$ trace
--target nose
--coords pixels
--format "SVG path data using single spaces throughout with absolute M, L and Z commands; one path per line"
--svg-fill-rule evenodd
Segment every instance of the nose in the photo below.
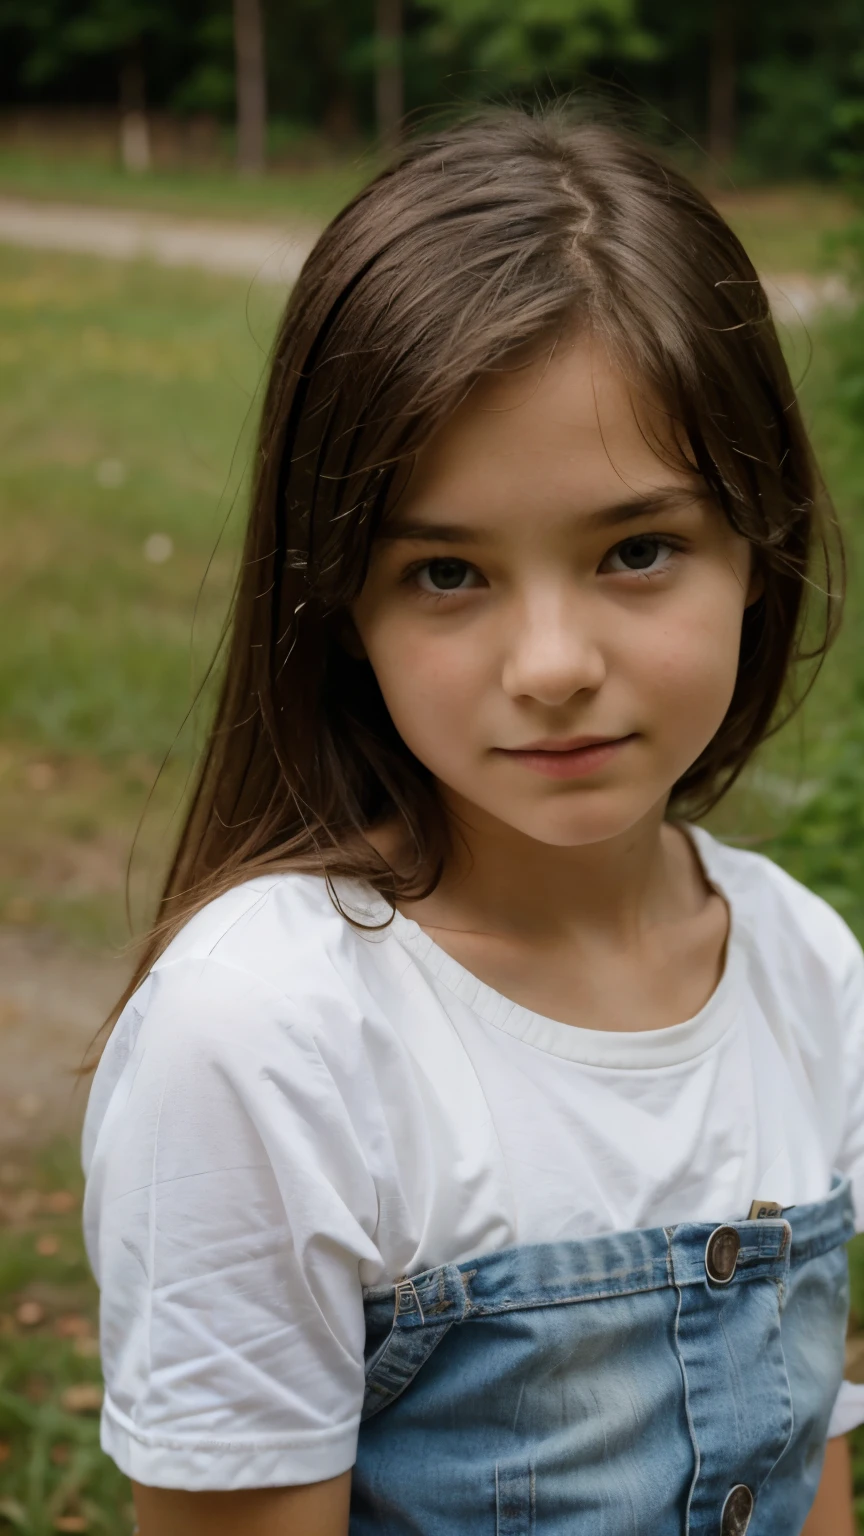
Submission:
M 592 623 L 590 601 L 571 591 L 538 593 L 529 601 L 524 602 L 516 615 L 510 614 L 510 629 L 502 676 L 503 689 L 513 698 L 528 697 L 550 706 L 563 704 L 579 691 L 597 691 L 605 679 L 607 670 L 603 647 Z

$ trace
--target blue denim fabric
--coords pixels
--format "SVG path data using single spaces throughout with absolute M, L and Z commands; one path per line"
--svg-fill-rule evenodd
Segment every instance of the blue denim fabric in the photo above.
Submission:
M 706 1271 L 706 1248 L 715 1226 L 699 1223 L 514 1248 L 426 1271 L 392 1286 L 366 1290 L 366 1394 L 353 1479 L 350 1536 L 714 1536 L 798 1536 L 818 1485 L 829 1419 L 842 1373 L 849 1284 L 845 1246 L 854 1229 L 849 1184 L 837 1178 L 827 1200 L 789 1210 L 788 1219 L 734 1222 L 742 1246 L 729 1283 L 713 1284 Z M 722 1516 L 727 1495 L 742 1483 L 755 1495 L 749 1526 Z

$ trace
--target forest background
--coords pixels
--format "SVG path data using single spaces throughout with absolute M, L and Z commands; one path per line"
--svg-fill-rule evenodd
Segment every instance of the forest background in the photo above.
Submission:
M 129 1536 L 129 1487 L 98 1450 L 99 1368 L 95 1293 L 81 1245 L 77 1136 L 86 1089 L 73 1074 L 129 968 L 130 940 L 151 912 L 213 695 L 206 674 L 231 598 L 262 375 L 287 284 L 318 230 L 369 176 L 402 134 L 484 102 L 587 93 L 654 137 L 713 197 L 744 240 L 769 288 L 795 380 L 849 547 L 849 598 L 844 628 L 803 711 L 771 741 L 712 822 L 718 831 L 765 850 L 831 901 L 864 937 L 864 0 L 702 0 L 159 0 L 0 0 L 0 1528 L 40 1536 L 59 1531 Z M 854 1244 L 849 1372 L 864 1381 L 864 1249 Z M 855 1436 L 858 1516 L 864 1534 L 864 1432 Z
M 861 145 L 864 60 L 861 0 L 766 0 L 754 7 L 735 0 L 438 0 L 183 0 L 2 0 L 0 7 L 0 95 L 5 107 L 102 107 L 170 115 L 197 125 L 199 148 L 212 147 L 239 114 L 245 167 L 321 154 L 322 143 L 341 149 L 373 133 L 390 141 L 400 122 L 490 95 L 562 92 L 591 85 L 653 118 L 666 119 L 677 139 L 690 138 L 693 161 L 709 160 L 746 180 L 838 176 Z

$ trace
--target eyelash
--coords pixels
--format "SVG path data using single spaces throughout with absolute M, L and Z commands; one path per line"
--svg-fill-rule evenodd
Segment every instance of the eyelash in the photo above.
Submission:
M 416 593 L 423 599 L 428 599 L 434 602 L 446 601 L 479 588 L 458 589 L 430 591 L 419 586 L 416 580 L 420 573 L 438 561 L 447 560 L 464 565 L 466 569 L 480 574 L 470 561 L 459 561 L 457 557 L 437 556 L 421 561 L 415 562 L 405 570 L 401 579 L 407 585 L 414 584 Z M 659 548 L 669 550 L 672 556 L 682 553 L 687 547 L 685 541 L 673 535 L 657 534 L 633 535 L 620 542 L 607 551 L 601 562 L 601 566 L 620 550 L 639 540 L 649 540 Z M 650 581 L 664 575 L 672 563 L 671 558 L 656 570 L 641 570 L 637 568 L 629 572 L 616 571 L 609 573 L 618 576 L 626 574 Z

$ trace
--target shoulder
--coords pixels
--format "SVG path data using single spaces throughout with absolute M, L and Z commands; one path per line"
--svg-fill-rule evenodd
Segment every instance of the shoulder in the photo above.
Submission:
M 342 909 L 338 907 L 323 876 L 285 873 L 257 878 L 237 886 L 207 904 L 185 924 L 152 967 L 154 972 L 166 971 L 181 962 L 212 962 L 214 966 L 247 972 L 275 991 L 294 995 L 298 982 L 313 971 L 321 978 L 353 973 L 363 947 L 378 941 L 386 930 L 376 931 L 384 904 L 352 882 L 340 882 L 336 893 Z
M 351 1020 L 374 1011 L 381 986 L 378 975 L 388 970 L 390 928 L 382 925 L 390 910 L 374 893 L 352 882 L 340 882 L 336 893 L 338 907 L 323 877 L 285 873 L 247 881 L 211 901 L 189 920 L 155 962 L 140 995 L 174 1000 L 181 1006 L 183 1031 L 194 1032 L 196 1020 L 212 1039 L 219 1019 L 227 1016 L 236 1029 L 238 1007 L 246 1038 L 271 1020 L 313 1039 L 322 1031 L 330 1040 Z
M 343 916 L 332 901 L 323 878 L 286 874 L 246 882 L 212 901 L 191 918 L 157 960 L 116 1023 L 95 1078 L 90 1104 L 96 1119 L 123 1077 L 140 1094 L 147 1083 L 157 1097 L 165 1083 L 182 1084 L 195 1096 L 228 1082 L 244 1098 L 260 1100 L 267 1082 L 281 1094 L 304 1087 L 311 1096 L 357 1096 L 382 1057 L 389 1058 L 397 1047 L 388 992 L 387 929 L 363 931 Z M 346 884 L 339 894 L 353 901 L 350 911 L 366 924 L 382 920 L 373 896 Z
M 864 973 L 864 957 L 857 939 L 837 910 L 764 854 L 723 843 L 701 827 L 690 828 L 708 877 L 727 899 L 739 940 L 769 969 L 779 969 L 790 983 L 809 978 L 816 983 L 842 989 L 848 984 L 859 985 Z

